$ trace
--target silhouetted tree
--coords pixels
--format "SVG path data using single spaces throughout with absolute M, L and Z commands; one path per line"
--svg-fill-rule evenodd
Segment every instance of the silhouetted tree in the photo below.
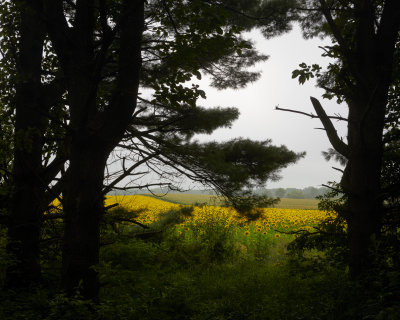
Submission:
M 44 70 L 49 62 L 49 57 L 43 58 L 45 47 L 45 26 L 39 14 L 41 10 L 41 1 L 14 1 L 1 3 L 2 30 L 2 53 L 1 60 L 2 66 L 1 89 L 2 93 L 1 104 L 2 115 L 1 124 L 2 145 L 1 162 L 2 213 L 8 230 L 7 252 L 14 256 L 14 262 L 7 270 L 7 286 L 24 286 L 40 280 L 39 245 L 40 241 L 42 212 L 53 198 L 49 184 L 58 172 L 60 163 L 58 157 L 54 157 L 57 148 L 49 150 L 52 143 L 47 140 L 48 136 L 47 132 L 51 125 L 49 118 L 56 101 L 61 98 L 62 90 L 59 90 L 59 82 L 44 76 Z
M 396 54 L 396 45 L 399 41 L 400 18 L 400 2 L 395 0 L 376 1 L 368 0 L 354 1 L 316 0 L 314 1 L 299 1 L 300 22 L 306 37 L 319 36 L 329 36 L 334 44 L 324 47 L 325 55 L 336 60 L 328 66 L 327 72 L 323 73 L 318 65 L 309 66 L 302 64 L 300 70 L 294 71 L 293 78 L 298 76 L 301 83 L 316 75 L 318 79 L 318 85 L 326 91 L 323 97 L 336 99 L 347 104 L 349 112 L 348 120 L 347 142 L 342 141 L 338 136 L 329 116 L 325 112 L 317 98 L 310 98 L 313 106 L 325 129 L 333 148 L 345 158 L 347 163 L 340 183 L 347 197 L 347 207 L 344 213 L 348 226 L 350 257 L 349 263 L 351 276 L 356 279 L 371 267 L 371 257 L 369 253 L 372 237 L 379 236 L 382 223 L 382 207 L 383 199 L 381 177 L 383 162 L 385 116 L 388 114 L 388 91 L 394 85 L 395 67 L 393 61 Z

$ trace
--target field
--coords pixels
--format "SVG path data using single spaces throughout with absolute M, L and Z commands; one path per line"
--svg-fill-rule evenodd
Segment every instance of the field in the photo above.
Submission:
M 255 222 L 248 223 L 231 208 L 216 206 L 218 198 L 207 196 L 195 196 L 183 194 L 170 199 L 181 200 L 182 203 L 196 203 L 198 199 L 207 200 L 215 205 L 203 205 L 194 206 L 193 212 L 180 223 L 177 231 L 181 233 L 188 230 L 192 233 L 201 226 L 212 224 L 217 225 L 221 224 L 226 228 L 232 229 L 235 236 L 244 235 L 250 235 L 256 233 L 273 236 L 277 238 L 286 233 L 300 229 L 310 229 L 321 221 L 326 217 L 326 213 L 318 210 L 311 209 L 313 205 L 307 205 L 307 201 L 303 202 L 295 199 L 285 199 L 284 203 L 287 208 L 263 208 L 263 218 Z M 109 196 L 106 201 L 106 205 L 111 205 L 117 203 L 122 207 L 131 211 L 142 211 L 137 218 L 139 222 L 146 225 L 150 225 L 159 221 L 163 217 L 163 213 L 181 209 L 182 205 L 142 195 L 134 196 Z M 306 209 L 298 209 L 302 207 Z
M 171 202 L 175 203 L 191 205 L 202 204 L 217 206 L 223 205 L 223 200 L 221 197 L 213 195 L 193 194 L 167 194 L 167 195 L 159 197 L 160 199 Z M 311 209 L 316 210 L 318 205 L 319 200 L 313 199 L 301 199 L 281 198 L 281 201 L 275 206 L 276 208 L 295 209 Z

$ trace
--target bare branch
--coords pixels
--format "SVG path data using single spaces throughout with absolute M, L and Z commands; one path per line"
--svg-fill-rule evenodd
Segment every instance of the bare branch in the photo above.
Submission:
M 341 169 L 336 167 L 332 167 L 332 169 L 339 171 L 339 172 L 344 173 L 344 170 Z
M 324 184 L 322 184 L 322 186 L 330 189 L 337 192 L 342 193 L 343 193 L 343 191 L 328 185 Z
M 115 186 L 126 177 L 130 175 L 133 170 L 146 162 L 152 158 L 157 156 L 159 153 L 152 154 L 141 160 L 137 162 L 128 169 L 123 171 L 125 172 L 122 174 L 110 184 L 103 189 L 102 194 L 106 194 L 114 188 L 115 190 Z
M 142 189 L 147 188 L 153 186 L 160 186 L 171 185 L 171 183 L 153 183 L 151 184 L 142 185 L 138 186 L 122 187 L 113 187 L 112 189 L 118 190 L 125 191 L 132 189 Z
M 325 111 L 320 103 L 317 98 L 311 97 L 310 98 L 312 103 L 315 110 L 325 129 L 329 140 L 331 143 L 334 149 L 347 158 L 349 157 L 349 149 L 348 145 L 343 142 L 339 137 L 335 128 L 332 123 L 330 119 L 326 114 Z
M 275 110 L 284 111 L 301 114 L 307 116 L 311 118 L 319 118 L 319 116 L 317 115 L 311 114 L 313 113 L 308 113 L 297 110 L 281 108 L 277 106 L 276 105 Z M 343 121 L 348 121 L 348 119 L 340 116 L 328 116 L 329 119 L 333 119 Z

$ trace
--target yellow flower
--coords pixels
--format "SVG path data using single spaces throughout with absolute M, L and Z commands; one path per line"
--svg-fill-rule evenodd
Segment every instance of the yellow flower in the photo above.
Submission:
M 275 238 L 279 238 L 280 236 L 280 234 L 275 234 L 274 236 Z
M 244 233 L 244 235 L 248 236 L 250 233 L 247 229 Z

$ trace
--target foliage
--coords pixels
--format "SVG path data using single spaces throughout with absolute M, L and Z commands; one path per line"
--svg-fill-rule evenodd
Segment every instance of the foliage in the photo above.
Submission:
M 10 185 L 13 156 L 13 134 L 14 114 L 15 104 L 14 97 L 16 82 L 15 49 L 18 34 L 15 31 L 15 25 L 18 25 L 18 18 L 15 12 L 14 5 L 5 1 L 1 1 L 0 6 L 0 15 L 2 22 L 0 49 L 0 63 L 2 67 L 0 69 L 0 224 L 6 224 L 6 218 L 8 210 L 8 202 L 10 195 Z
M 84 300 L 80 295 L 78 287 L 75 296 L 68 297 L 61 293 L 57 278 L 48 277 L 42 286 L 23 291 L 0 291 L 0 318 L 5 319 L 65 319 L 114 320 L 138 318 L 143 319 L 190 319 L 194 320 L 217 319 L 286 319 L 290 320 L 307 319 L 360 319 L 368 316 L 383 317 L 393 316 L 398 309 L 390 306 L 391 293 L 395 293 L 396 279 L 394 273 L 381 289 L 385 294 L 383 299 L 371 301 L 372 295 L 359 286 L 350 283 L 342 269 L 332 264 L 317 251 L 308 251 L 307 259 L 297 256 L 288 257 L 285 253 L 286 244 L 294 237 L 283 234 L 277 238 L 275 229 L 290 230 L 307 215 L 313 218 L 313 211 L 304 211 L 304 217 L 298 211 L 274 209 L 268 221 L 272 229 L 264 234 L 264 222 L 255 222 L 248 224 L 242 219 L 240 224 L 222 207 L 195 207 L 192 211 L 186 211 L 186 224 L 176 219 L 180 206 L 146 197 L 135 196 L 142 207 L 147 201 L 147 208 L 139 213 L 125 200 L 124 204 L 133 212 L 132 216 L 156 229 L 158 216 L 157 208 L 163 208 L 161 220 L 167 216 L 176 217 L 174 224 L 169 224 L 160 237 L 143 239 L 125 236 L 141 229 L 137 225 L 127 224 L 114 242 L 102 246 L 100 263 L 96 268 L 100 275 L 101 288 L 99 304 Z M 102 235 L 112 232 L 104 222 Z M 128 212 L 120 210 L 121 217 L 127 217 Z M 115 224 L 117 215 L 110 213 Z M 114 204 L 116 198 L 108 200 Z M 45 266 L 46 273 L 51 271 Z M 49 264 L 53 269 L 56 264 Z
M 300 255 L 305 251 L 315 249 L 326 253 L 327 257 L 331 263 L 344 266 L 347 262 L 348 249 L 347 246 L 347 226 L 345 216 L 346 211 L 345 210 L 346 197 L 340 191 L 340 186 L 336 183 L 331 183 L 331 191 L 322 196 L 318 196 L 319 202 L 318 207 L 321 211 L 326 212 L 326 217 L 311 230 L 300 230 L 294 234 L 296 234 L 296 239 L 288 247 L 295 253 Z

